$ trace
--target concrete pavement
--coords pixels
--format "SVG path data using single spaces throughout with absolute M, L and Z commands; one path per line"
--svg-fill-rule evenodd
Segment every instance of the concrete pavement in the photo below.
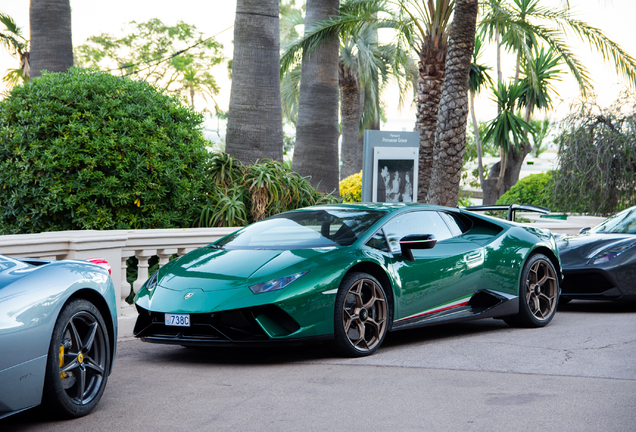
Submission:
M 100 404 L 91 415 L 72 421 L 52 421 L 29 411 L 0 421 L 2 432 L 145 431 L 357 431 L 381 430 L 402 431 L 467 431 L 502 432 L 536 430 L 568 432 L 605 431 L 634 431 L 636 412 L 636 307 L 616 302 L 571 302 L 561 308 L 550 325 L 539 329 L 515 329 L 498 320 L 487 320 L 392 332 L 375 355 L 357 359 L 336 358 L 326 346 L 196 350 L 144 343 L 136 339 L 120 341 L 112 375 Z

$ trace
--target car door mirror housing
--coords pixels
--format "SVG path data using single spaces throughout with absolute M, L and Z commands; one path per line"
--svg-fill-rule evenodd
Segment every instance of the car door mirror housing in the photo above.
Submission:
M 414 257 L 412 253 L 412 249 L 430 249 L 434 247 L 437 241 L 434 235 L 430 234 L 412 234 L 404 237 L 399 241 L 400 245 L 402 254 L 406 259 L 410 261 L 414 261 Z
M 590 232 L 591 227 L 583 227 L 585 228 L 581 228 L 581 231 L 580 229 L 579 234 L 583 234 L 588 232 L 589 230 Z

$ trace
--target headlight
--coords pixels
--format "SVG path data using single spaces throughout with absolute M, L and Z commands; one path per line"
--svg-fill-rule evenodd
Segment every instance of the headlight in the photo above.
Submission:
M 588 260 L 587 264 L 590 265 L 599 264 L 607 262 L 622 254 L 622 253 L 635 246 L 636 246 L 636 241 L 632 241 L 628 243 L 623 243 L 618 245 L 612 246 L 597 253 Z
M 309 271 L 306 271 L 298 273 L 292 275 L 272 280 L 254 285 L 249 287 L 252 292 L 256 294 L 282 289 Z
M 152 292 L 156 287 L 158 283 L 158 275 L 159 271 L 157 270 L 148 280 L 145 285 L 147 291 Z

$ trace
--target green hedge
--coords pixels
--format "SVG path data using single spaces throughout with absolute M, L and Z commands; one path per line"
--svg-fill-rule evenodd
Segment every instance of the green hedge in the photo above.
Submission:
M 530 204 L 550 208 L 552 212 L 559 211 L 561 206 L 557 205 L 554 198 L 554 184 L 552 172 L 550 172 L 529 175 L 519 180 L 512 188 L 499 198 L 496 204 Z
M 306 180 L 277 162 L 266 160 L 251 166 L 245 166 L 228 155 L 209 153 L 201 131 L 203 117 L 195 113 L 178 99 L 164 94 L 147 83 L 74 67 L 66 73 L 46 73 L 25 86 L 17 87 L 0 104 L 0 234 L 12 234 L 81 229 L 138 229 L 207 226 L 234 226 L 243 225 L 283 211 L 316 204 L 336 201 L 334 197 L 321 195 Z
M 184 105 L 176 98 L 165 95 L 147 83 L 114 76 L 104 73 L 74 68 L 65 73 L 47 73 L 24 86 L 16 87 L 0 104 L 0 190 L 1 234 L 30 233 L 54 230 L 155 228 L 180 227 L 198 213 L 207 157 L 206 143 L 200 130 L 203 118 Z

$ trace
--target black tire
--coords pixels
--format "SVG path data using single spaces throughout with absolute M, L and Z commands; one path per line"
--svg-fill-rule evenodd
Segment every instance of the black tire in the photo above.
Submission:
M 103 319 L 98 309 L 91 303 L 85 300 L 74 300 L 63 307 L 57 319 L 51 339 L 47 361 L 43 398 L 43 408 L 52 415 L 59 418 L 76 418 L 89 414 L 95 407 L 101 398 L 106 386 L 111 361 L 109 339 L 108 333 Z
M 366 356 L 374 353 L 382 343 L 390 325 L 391 313 L 385 292 L 381 284 L 371 275 L 364 273 L 351 273 L 344 278 L 339 288 L 336 298 L 334 320 L 334 345 L 339 354 L 349 357 L 357 357 Z
M 558 273 L 549 258 L 542 254 L 535 254 L 530 257 L 525 264 L 521 277 L 519 291 L 519 313 L 514 316 L 504 318 L 505 322 L 514 327 L 520 327 L 533 328 L 546 326 L 552 320 L 557 309 L 560 292 Z

